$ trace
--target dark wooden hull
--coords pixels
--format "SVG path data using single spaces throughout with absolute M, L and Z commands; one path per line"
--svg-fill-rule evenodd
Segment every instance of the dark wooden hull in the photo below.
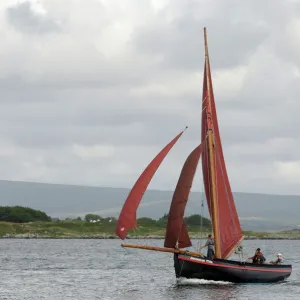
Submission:
M 176 276 L 177 278 L 181 277 L 202 279 L 218 281 L 226 281 L 236 283 L 267 283 L 276 282 L 284 280 L 290 276 L 292 271 L 292 265 L 255 264 L 229 260 L 220 259 L 216 259 L 212 261 L 187 255 L 174 254 L 174 264 Z

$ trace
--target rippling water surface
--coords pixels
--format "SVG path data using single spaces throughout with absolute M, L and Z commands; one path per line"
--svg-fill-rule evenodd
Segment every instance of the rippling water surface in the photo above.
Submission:
M 300 241 L 267 241 L 259 240 L 245 241 L 244 246 L 249 257 L 256 247 L 261 247 L 268 260 L 274 259 L 274 253 L 279 251 L 284 254 L 286 263 L 293 263 L 293 272 L 290 278 L 284 282 L 273 284 L 234 284 L 226 282 L 217 283 L 201 280 L 190 280 L 184 279 L 177 282 L 175 278 L 173 266 L 173 258 L 171 254 L 133 249 L 121 249 L 119 240 L 0 240 L 1 279 L 0 292 L 0 299 L 20 300 L 51 299 L 55 300 L 64 299 L 133 299 L 190 299 L 273 299 L 300 299 Z M 137 241 L 129 240 L 134 243 L 162 246 L 163 242 L 159 240 L 141 240 Z

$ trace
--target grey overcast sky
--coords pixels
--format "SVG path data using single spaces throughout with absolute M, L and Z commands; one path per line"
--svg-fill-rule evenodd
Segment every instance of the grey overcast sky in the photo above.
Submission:
M 300 1 L 284 0 L 104 0 L 47 0 L 33 1 L 0 0 L 0 179 L 70 184 L 124 187 L 131 187 L 143 169 L 164 145 L 188 124 L 189 128 L 172 150 L 150 184 L 150 188 L 174 189 L 182 166 L 187 155 L 199 143 L 203 66 L 204 62 L 203 27 L 207 27 L 213 82 L 226 163 L 233 191 L 290 194 L 300 194 Z M 202 190 L 201 173 L 199 168 L 193 189 Z

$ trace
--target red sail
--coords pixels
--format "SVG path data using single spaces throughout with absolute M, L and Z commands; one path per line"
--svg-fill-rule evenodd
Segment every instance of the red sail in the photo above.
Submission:
M 183 248 L 188 247 L 192 245 L 188 234 L 186 226 L 183 221 L 185 208 L 187 203 L 190 191 L 199 160 L 201 154 L 203 150 L 203 144 L 201 144 L 193 150 L 188 157 L 185 162 L 183 167 L 175 190 L 170 208 L 164 246 L 166 247 L 173 248 L 178 244 L 178 248 Z
M 216 187 L 216 199 L 219 237 L 214 237 L 219 241 L 221 253 L 221 258 L 226 258 L 230 256 L 236 245 L 243 239 L 243 235 L 235 205 L 227 173 L 222 147 L 218 124 L 216 108 L 214 98 L 208 54 L 207 52 L 207 64 L 205 64 L 204 73 L 202 108 L 202 141 L 207 134 L 208 130 L 213 130 L 214 144 L 213 150 L 214 156 L 215 181 Z M 212 197 L 211 191 L 212 187 L 209 178 L 209 171 L 208 142 L 206 139 L 205 150 L 202 156 L 202 167 L 203 175 L 206 197 L 211 217 L 212 215 L 211 205 Z M 207 76 L 209 83 L 208 87 Z
M 182 131 L 168 144 L 162 149 L 159 153 L 151 162 L 143 172 L 138 179 L 129 194 L 123 207 L 119 217 L 115 231 L 118 236 L 122 239 L 126 237 L 128 230 L 132 229 L 136 227 L 136 211 L 139 205 L 145 191 L 155 173 L 162 162 L 168 153 L 175 144 L 180 137 L 184 131 Z

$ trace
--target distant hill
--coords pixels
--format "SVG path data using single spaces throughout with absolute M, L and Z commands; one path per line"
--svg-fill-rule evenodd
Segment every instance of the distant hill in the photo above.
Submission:
M 63 218 L 77 216 L 83 216 L 88 213 L 96 213 L 102 216 L 118 216 L 122 206 L 129 192 L 129 189 L 121 188 L 77 186 L 53 184 L 22 182 L 0 181 L 0 205 L 17 205 L 26 206 L 44 211 L 50 216 Z M 269 195 L 265 194 L 239 193 L 234 193 L 235 201 L 243 229 L 248 230 L 266 231 L 283 229 L 288 228 L 296 228 L 300 223 L 300 196 Z M 145 194 L 138 211 L 138 217 L 144 217 L 159 218 L 169 210 L 170 202 L 172 198 L 172 191 L 149 190 Z M 186 210 L 186 215 L 201 213 L 201 204 L 202 194 L 199 192 L 192 192 Z M 208 216 L 207 208 L 205 203 L 204 215 Z

